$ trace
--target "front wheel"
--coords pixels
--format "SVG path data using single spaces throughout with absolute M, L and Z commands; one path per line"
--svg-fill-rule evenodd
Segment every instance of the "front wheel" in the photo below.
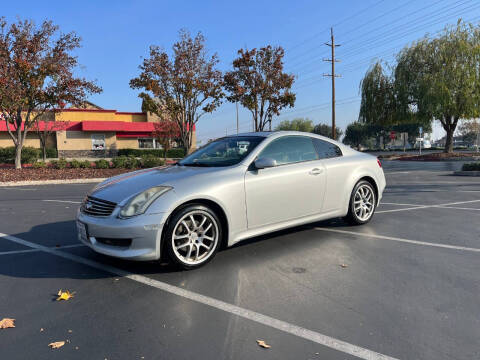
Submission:
M 199 204 L 192 204 L 180 210 L 174 214 L 167 228 L 164 240 L 169 254 L 174 263 L 185 269 L 191 269 L 202 266 L 212 259 L 219 247 L 222 237 L 222 227 L 218 217 L 210 208 Z
M 353 225 L 359 225 L 364 224 L 370 221 L 375 211 L 376 205 L 376 196 L 375 191 L 371 183 L 365 180 L 362 180 L 357 183 L 352 192 L 350 199 L 349 207 L 349 211 L 346 217 L 346 221 Z

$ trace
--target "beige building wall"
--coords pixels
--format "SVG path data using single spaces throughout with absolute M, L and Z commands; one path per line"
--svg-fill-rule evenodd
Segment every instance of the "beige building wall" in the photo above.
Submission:
M 117 147 L 117 149 L 126 149 L 130 148 L 137 149 L 138 147 L 138 139 L 136 138 L 117 138 L 117 143 L 116 141 Z
M 28 132 L 25 141 L 24 146 L 37 148 L 41 148 L 40 141 L 38 137 L 35 133 Z M 9 147 L 15 146 L 13 141 L 7 132 L 0 132 L 0 148 Z M 55 135 L 53 134 L 47 139 L 47 148 L 55 148 Z
M 105 144 L 107 149 L 116 148 L 116 136 L 115 132 L 94 132 L 72 131 L 59 131 L 56 133 L 57 137 L 57 146 L 58 150 L 92 150 L 92 135 L 105 135 Z

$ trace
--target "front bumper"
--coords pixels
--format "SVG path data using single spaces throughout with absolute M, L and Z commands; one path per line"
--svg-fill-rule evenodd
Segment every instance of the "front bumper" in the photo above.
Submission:
M 162 213 L 156 214 L 144 214 L 128 219 L 121 219 L 117 217 L 118 208 L 108 217 L 99 217 L 89 216 L 77 210 L 77 233 L 80 241 L 97 252 L 106 255 L 125 259 L 142 261 L 155 260 L 160 259 L 161 253 L 161 237 L 163 226 L 166 220 L 166 214 Z M 114 239 L 131 239 L 131 243 L 127 246 L 110 245 L 96 240 L 101 238 Z M 80 223 L 85 225 L 86 233 L 82 232 Z

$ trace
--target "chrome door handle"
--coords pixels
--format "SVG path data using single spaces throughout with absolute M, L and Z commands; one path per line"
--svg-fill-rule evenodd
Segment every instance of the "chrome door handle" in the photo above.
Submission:
M 312 169 L 309 173 L 311 175 L 318 175 L 323 173 L 323 169 L 316 168 Z

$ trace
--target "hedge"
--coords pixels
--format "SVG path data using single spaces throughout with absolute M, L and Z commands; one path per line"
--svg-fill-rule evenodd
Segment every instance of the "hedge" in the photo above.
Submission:
M 477 163 L 467 163 L 463 164 L 462 169 L 462 171 L 480 171 L 480 162 L 475 162 Z
M 21 158 L 22 164 L 32 164 L 38 159 L 42 158 L 43 154 L 42 149 L 24 146 L 22 150 Z M 11 146 L 13 147 L 0 148 L 0 163 L 15 163 L 15 147 Z M 57 150 L 53 148 L 47 148 L 46 151 L 47 158 L 57 158 Z
M 140 157 L 148 155 L 159 157 L 164 157 L 164 150 L 160 149 L 118 149 L 118 156 L 131 156 Z M 181 148 L 176 148 L 167 150 L 167 158 L 183 158 L 185 155 L 185 150 Z

